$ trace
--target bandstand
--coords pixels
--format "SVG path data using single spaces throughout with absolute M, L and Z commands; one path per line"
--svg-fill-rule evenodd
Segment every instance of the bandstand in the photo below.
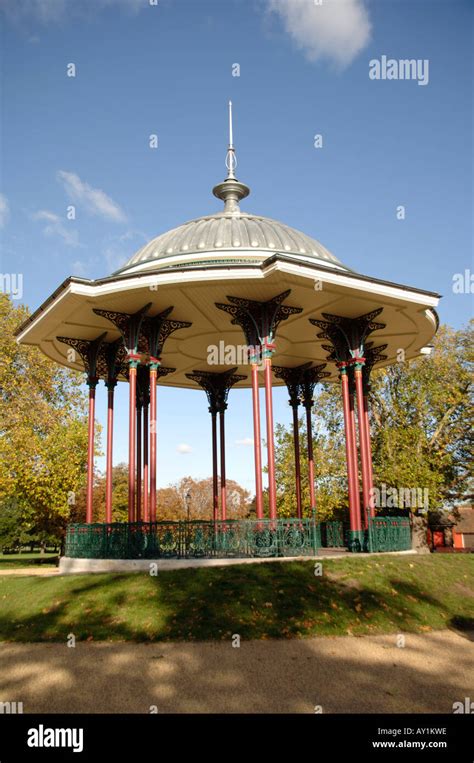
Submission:
M 420 355 L 437 330 L 437 294 L 359 274 L 343 264 L 317 240 L 282 223 L 240 209 L 251 189 L 237 179 L 230 105 L 230 137 L 226 161 L 227 177 L 212 190 L 225 206 L 213 215 L 196 218 L 147 242 L 119 271 L 98 280 L 70 277 L 18 328 L 17 341 L 37 346 L 53 361 L 84 373 L 89 392 L 89 418 L 86 523 L 68 525 L 65 556 L 86 559 L 150 559 L 167 557 L 292 556 L 315 554 L 322 545 L 346 546 L 352 551 L 409 549 L 410 531 L 408 519 L 376 516 L 371 500 L 373 481 L 368 397 L 372 369 L 397 362 L 402 351 L 406 360 Z M 160 386 L 197 389 L 195 406 L 209 405 L 212 446 L 213 519 L 207 522 L 157 522 L 157 438 L 159 432 Z M 307 438 L 310 497 L 310 507 L 302 502 L 298 406 L 304 407 L 307 431 L 310 435 L 314 388 L 322 380 L 340 385 L 346 449 L 348 497 L 347 534 L 331 523 L 322 528 L 317 520 L 317 499 L 311 436 Z M 226 497 L 225 416 L 230 388 L 233 396 L 246 387 L 251 388 L 254 443 L 255 519 L 234 520 Z M 272 390 L 275 385 L 286 385 L 293 414 L 295 470 L 294 518 L 278 518 L 273 425 Z M 128 522 L 112 523 L 112 487 L 114 395 L 117 384 L 129 384 L 129 437 Z M 93 522 L 95 388 L 100 382 L 107 386 L 106 505 L 102 523 Z M 232 366 L 209 359 L 209 347 L 245 347 Z M 268 511 L 264 509 L 262 473 L 265 464 L 268 476 Z M 264 419 L 266 448 L 261 450 Z

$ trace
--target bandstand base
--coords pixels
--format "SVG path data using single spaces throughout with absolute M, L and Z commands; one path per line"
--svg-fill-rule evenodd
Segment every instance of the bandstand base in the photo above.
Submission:
M 127 573 L 140 572 L 150 574 L 151 570 L 160 571 L 201 567 L 203 568 L 267 562 L 286 561 L 308 561 L 308 556 L 295 556 L 291 557 L 239 558 L 170 559 L 94 559 L 61 557 L 59 565 L 59 574 L 108 573 L 123 572 Z
M 234 565 L 255 564 L 274 562 L 310 561 L 312 557 L 304 556 L 289 556 L 287 557 L 244 558 L 166 559 L 141 559 L 137 560 L 123 559 L 94 559 L 61 557 L 59 565 L 59 574 L 116 573 L 142 573 L 151 574 L 151 572 L 172 570 L 176 569 L 221 567 Z M 352 554 L 344 549 L 322 549 L 319 557 L 314 557 L 313 562 L 340 558 L 349 554 L 353 558 L 366 558 L 373 555 L 380 556 L 381 553 Z M 417 555 L 417 550 L 403 550 L 401 551 L 384 552 L 384 555 Z

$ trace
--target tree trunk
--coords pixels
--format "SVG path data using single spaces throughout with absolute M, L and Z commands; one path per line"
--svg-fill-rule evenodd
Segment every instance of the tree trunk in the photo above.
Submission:
M 430 553 L 430 548 L 428 542 L 428 537 L 427 533 L 428 529 L 428 524 L 427 517 L 423 515 L 410 513 L 410 521 L 412 532 L 412 549 L 417 551 L 419 553 L 425 554 Z

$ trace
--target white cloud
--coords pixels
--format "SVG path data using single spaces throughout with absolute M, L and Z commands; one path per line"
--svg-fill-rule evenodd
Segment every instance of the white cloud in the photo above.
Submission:
M 130 229 L 118 236 L 109 236 L 105 242 L 105 247 L 102 253 L 106 262 L 107 274 L 114 272 L 122 267 L 143 244 L 148 242 L 150 237 L 138 230 Z
M 7 199 L 5 195 L 0 194 L 0 228 L 5 227 L 9 219 L 10 215 L 9 204 Z
M 235 444 L 239 446 L 243 446 L 247 447 L 249 446 L 253 446 L 254 442 L 254 439 L 250 437 L 246 437 L 248 438 L 239 439 L 235 441 Z
M 75 0 L 2 0 L 1 8 L 12 22 L 18 22 L 22 20 L 38 20 L 44 24 L 55 22 L 79 16 L 89 17 L 93 11 L 97 13 L 109 7 L 138 12 L 149 4 L 144 0 L 94 0 L 88 3 L 79 3 Z
M 46 224 L 42 232 L 47 236 L 57 236 L 61 238 L 66 245 L 75 247 L 76 246 L 80 246 L 77 231 L 70 227 L 70 223 L 66 222 L 56 214 L 48 210 L 40 210 L 32 215 L 32 219 L 45 222 Z
M 178 445 L 176 449 L 178 453 L 183 454 L 188 454 L 192 452 L 192 448 L 189 444 L 183 443 L 182 443 Z
M 342 67 L 348 66 L 370 41 L 371 25 L 368 11 L 365 5 L 365 0 L 324 0 L 320 5 L 308 0 L 267 0 L 268 9 L 279 14 L 289 35 L 311 62 L 324 58 L 328 59 Z
M 67 194 L 71 200 L 81 205 L 92 214 L 97 215 L 116 222 L 126 222 L 126 216 L 122 209 L 101 189 L 95 189 L 87 183 L 81 180 L 77 174 L 60 170 L 57 174 L 57 178 L 62 184 Z
M 74 276 L 81 277 L 88 277 L 87 267 L 87 263 L 86 263 L 81 260 L 77 260 L 72 263 L 72 269 L 71 271 Z

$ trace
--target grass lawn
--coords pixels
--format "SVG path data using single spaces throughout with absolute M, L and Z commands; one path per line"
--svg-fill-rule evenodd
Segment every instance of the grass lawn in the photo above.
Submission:
M 26 553 L 8 554 L 0 553 L 0 571 L 4 569 L 9 569 L 42 566 L 55 567 L 58 559 L 58 553 L 46 553 L 42 556 L 39 552 L 31 553 Z
M 243 639 L 288 638 L 320 635 L 371 634 L 393 632 L 420 632 L 449 627 L 474 629 L 474 558 L 470 555 L 440 555 L 425 556 L 350 558 L 322 561 L 323 575 L 315 576 L 315 561 L 255 564 L 221 568 L 191 569 L 161 572 L 155 578 L 145 574 L 103 574 L 50 577 L 0 577 L 0 640 L 65 642 L 69 632 L 81 640 L 133 640 L 137 641 L 230 639 L 237 632 Z

